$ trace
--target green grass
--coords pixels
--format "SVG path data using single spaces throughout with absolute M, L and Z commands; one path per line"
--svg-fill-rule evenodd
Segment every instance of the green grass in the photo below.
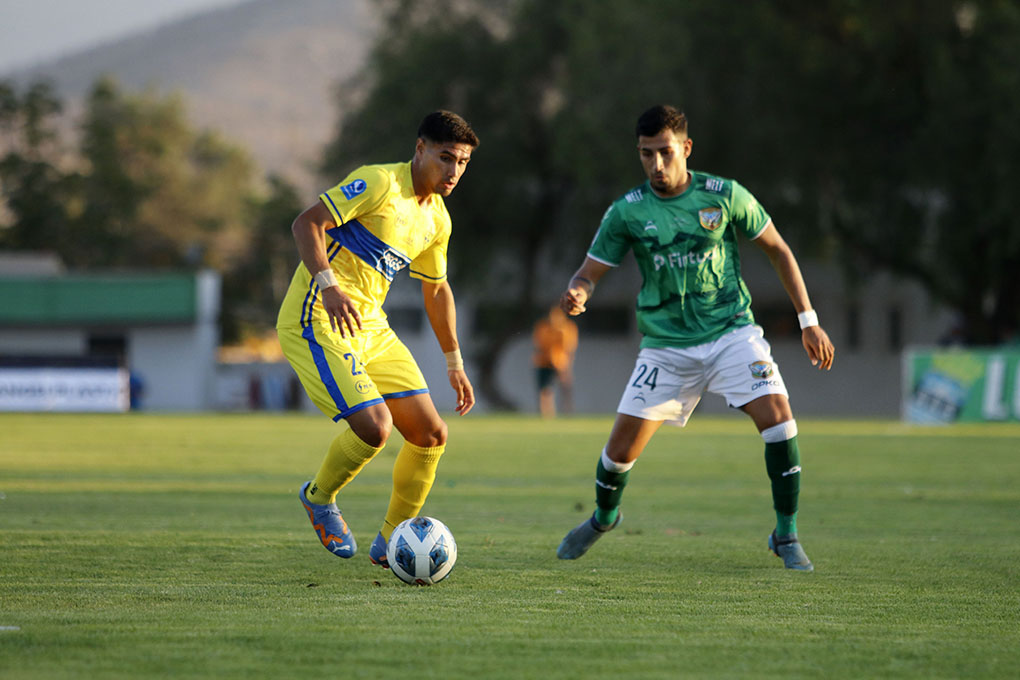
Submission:
M 364 551 L 351 561 L 339 560 L 319 546 L 295 497 L 298 485 L 314 472 L 336 426 L 321 418 L 300 416 L 0 415 L 0 678 L 517 678 L 836 677 L 929 678 L 1016 677 L 1020 652 L 1020 426 L 912 428 L 889 422 L 800 422 L 804 472 L 799 531 L 817 572 L 789 573 L 764 547 L 773 517 L 760 440 L 745 418 L 695 418 L 687 429 L 662 428 L 633 471 L 624 501 L 626 521 L 580 561 L 558 561 L 554 551 L 563 534 L 592 511 L 594 465 L 612 421 L 607 417 L 546 422 L 522 417 L 450 417 L 450 443 L 425 512 L 445 520 L 459 540 L 459 562 L 448 580 L 432 588 L 411 588 L 369 563 L 365 554 L 384 513 L 396 440 L 344 491 L 341 506 Z

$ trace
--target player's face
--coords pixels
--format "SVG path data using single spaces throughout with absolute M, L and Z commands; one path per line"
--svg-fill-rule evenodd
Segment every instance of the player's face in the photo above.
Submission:
M 414 165 L 416 169 L 415 184 L 416 193 L 422 196 L 435 193 L 445 197 L 450 195 L 464 172 L 470 160 L 473 149 L 470 145 L 461 143 L 439 143 L 418 139 L 416 148 Z
M 667 196 L 677 195 L 685 189 L 688 182 L 687 159 L 691 153 L 692 141 L 685 135 L 677 136 L 676 132 L 668 128 L 654 136 L 638 136 L 638 150 L 643 167 L 652 187 L 657 193 Z

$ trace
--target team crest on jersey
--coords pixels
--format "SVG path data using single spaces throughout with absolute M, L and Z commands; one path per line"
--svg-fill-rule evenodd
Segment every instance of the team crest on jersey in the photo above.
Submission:
M 748 365 L 751 373 L 754 378 L 763 379 L 771 377 L 773 373 L 771 362 L 761 361 L 757 361 Z
M 357 179 L 348 184 L 341 186 L 340 189 L 347 200 L 350 200 L 364 192 L 367 187 L 367 183 L 363 180 Z
M 710 231 L 714 231 L 722 225 L 722 210 L 718 207 L 699 209 L 699 220 L 702 227 Z

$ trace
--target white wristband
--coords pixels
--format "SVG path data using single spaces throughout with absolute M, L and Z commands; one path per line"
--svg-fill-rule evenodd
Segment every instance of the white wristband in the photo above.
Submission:
M 817 312 L 813 310 L 808 310 L 798 314 L 798 317 L 800 328 L 803 329 L 813 326 L 817 326 L 819 325 Z
M 460 370 L 464 370 L 464 362 L 460 350 L 457 349 L 452 351 L 444 353 L 448 371 Z
M 339 285 L 334 273 L 332 269 L 330 268 L 319 272 L 314 275 L 314 279 L 321 289 L 325 289 Z

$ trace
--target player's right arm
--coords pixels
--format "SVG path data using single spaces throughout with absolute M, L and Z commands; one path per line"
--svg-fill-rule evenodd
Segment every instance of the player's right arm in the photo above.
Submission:
M 343 338 L 348 330 L 353 337 L 356 328 L 361 329 L 361 321 L 360 316 L 351 298 L 341 290 L 335 279 L 328 257 L 325 243 L 326 231 L 337 226 L 335 221 L 328 209 L 320 201 L 303 212 L 293 221 L 292 230 L 300 258 L 310 273 L 315 277 L 320 273 L 324 276 L 316 278 L 321 288 L 321 300 L 334 332 L 338 331 Z
M 561 295 L 560 304 L 561 308 L 569 315 L 576 316 L 586 311 L 586 303 L 590 298 L 596 285 L 603 275 L 613 267 L 597 261 L 587 256 L 581 266 L 572 277 L 565 292 Z

